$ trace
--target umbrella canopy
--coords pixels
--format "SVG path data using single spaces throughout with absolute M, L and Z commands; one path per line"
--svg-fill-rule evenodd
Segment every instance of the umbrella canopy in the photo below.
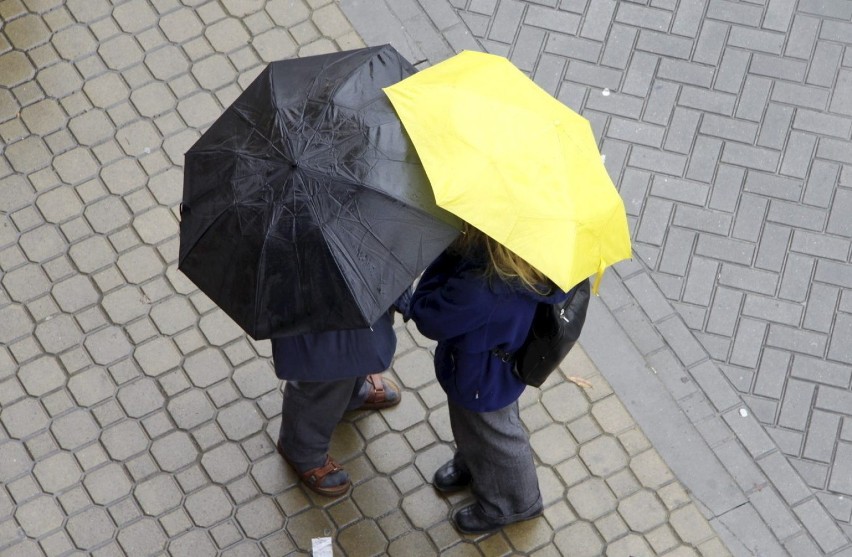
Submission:
M 624 204 L 605 169 L 589 122 L 547 93 L 503 57 L 468 50 L 384 89 L 413 141 L 429 177 L 438 205 L 457 215 L 516 253 L 566 291 L 590 275 L 598 274 L 595 290 L 605 267 L 632 256 Z
M 255 339 L 303 333 L 369 327 L 458 234 L 458 219 L 437 207 L 419 158 L 382 89 L 416 72 L 412 65 L 389 45 L 271 63 L 186 153 L 180 229 L 179 269 Z

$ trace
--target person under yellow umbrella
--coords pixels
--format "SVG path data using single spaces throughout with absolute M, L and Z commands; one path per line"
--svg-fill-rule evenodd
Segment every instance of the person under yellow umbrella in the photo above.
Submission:
M 565 291 L 589 276 L 596 275 L 594 292 L 606 267 L 632 256 L 624 204 L 606 171 L 589 122 L 546 92 L 503 57 L 472 51 L 465 51 L 384 89 L 413 143 L 433 189 L 437 205 L 468 222 L 530 263 Z
M 596 274 L 595 292 L 605 268 L 632 255 L 624 205 L 605 169 L 588 122 L 547 94 L 504 58 L 476 52 L 464 52 L 384 89 L 410 136 L 430 180 L 438 205 L 466 221 L 462 236 L 426 269 L 411 300 L 411 317 L 422 334 L 439 342 L 435 352 L 436 376 L 447 394 L 451 426 L 457 447 L 454 458 L 435 471 L 433 486 L 446 493 L 470 487 L 477 501 L 454 513 L 454 526 L 463 533 L 480 534 L 540 515 L 543 508 L 529 437 L 520 419 L 518 400 L 526 385 L 512 373 L 512 364 L 497 355 L 516 352 L 524 342 L 538 304 L 564 302 L 573 286 Z

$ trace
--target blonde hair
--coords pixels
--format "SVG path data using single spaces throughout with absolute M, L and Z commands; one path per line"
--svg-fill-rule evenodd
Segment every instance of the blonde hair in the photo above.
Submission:
M 506 282 L 519 281 L 525 288 L 540 294 L 547 294 L 553 291 L 553 285 L 547 277 L 523 259 L 489 236 L 473 226 L 465 222 L 462 229 L 462 233 L 456 240 L 453 246 L 456 251 L 464 255 L 469 255 L 481 248 L 489 255 L 484 275 L 490 278 L 497 277 Z

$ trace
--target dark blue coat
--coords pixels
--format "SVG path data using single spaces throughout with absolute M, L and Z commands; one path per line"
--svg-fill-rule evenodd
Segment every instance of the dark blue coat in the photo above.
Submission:
M 361 376 L 386 370 L 390 365 L 395 351 L 397 339 L 394 331 L 392 314 L 389 312 L 382 315 L 372 328 L 324 332 L 276 338 L 271 339 L 274 366 L 276 374 L 281 380 L 312 381 L 330 381 L 348 377 Z
M 557 303 L 565 300 L 568 294 L 558 290 L 550 296 L 541 296 L 518 284 L 510 284 L 495 278 L 488 281 L 483 272 L 484 263 L 462 258 L 445 252 L 429 266 L 423 275 L 411 300 L 411 316 L 422 335 L 438 341 L 435 356 L 436 377 L 450 400 L 470 410 L 481 412 L 498 410 L 518 399 L 526 386 L 511 371 L 511 363 L 504 362 L 491 352 L 495 347 L 512 353 L 521 346 L 527 335 L 538 302 Z

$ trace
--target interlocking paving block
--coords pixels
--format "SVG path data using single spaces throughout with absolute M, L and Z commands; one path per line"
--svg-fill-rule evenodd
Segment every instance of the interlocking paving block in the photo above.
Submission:
M 207 473 L 214 482 L 224 484 L 236 479 L 246 472 L 249 464 L 247 459 L 238 444 L 229 442 L 208 450 L 204 454 L 201 459 L 201 463 Z
M 155 519 L 143 519 L 119 530 L 117 537 L 117 541 L 128 556 L 144 556 L 157 554 L 165 548 L 168 539 Z
M 158 516 L 178 506 L 181 502 L 183 496 L 181 491 L 178 486 L 169 475 L 160 474 L 136 485 L 133 491 L 134 497 L 146 515 L 153 516 Z
M 85 347 L 95 363 L 103 365 L 110 364 L 121 358 L 126 356 L 130 351 L 131 345 L 125 333 L 118 327 L 108 327 L 87 336 L 84 342 Z
M 185 297 L 174 297 L 158 303 L 151 309 L 150 316 L 159 330 L 166 335 L 171 335 L 180 331 L 194 324 L 197 319 L 197 315 L 190 302 Z
M 668 518 L 667 510 L 657 497 L 651 492 L 646 490 L 642 490 L 621 500 L 618 505 L 618 512 L 634 532 L 647 532 L 665 523 Z
M 404 497 L 401 504 L 401 508 L 410 521 L 413 526 L 417 528 L 428 528 L 445 519 L 449 508 L 445 500 L 435 493 L 435 490 L 430 487 L 424 487 Z
M 401 437 L 394 435 L 384 435 L 377 438 L 372 438 L 366 450 L 366 454 L 378 471 L 382 473 L 390 473 L 405 465 L 409 464 L 412 460 L 414 455 L 410 447 Z
M 19 506 L 15 513 L 15 517 L 18 523 L 27 535 L 34 538 L 37 538 L 61 526 L 65 516 L 61 509 L 52 497 L 42 495 Z
M 26 450 L 22 443 L 12 440 L 8 440 L 0 444 L 0 457 L 4 463 L 3 468 L 0 468 L 0 479 L 4 484 L 30 470 L 32 464 L 32 460 Z
M 35 73 L 35 69 L 24 53 L 19 51 L 11 51 L 0 56 L 0 84 L 10 88 L 32 78 Z
M 112 459 L 119 461 L 126 460 L 146 449 L 149 443 L 148 439 L 141 427 L 134 421 L 126 420 L 104 430 L 101 436 L 101 442 Z
M 75 409 L 70 412 L 54 419 L 50 427 L 52 433 L 61 447 L 68 450 L 74 450 L 98 438 L 100 431 L 99 427 L 89 412 L 81 409 Z
M 65 248 L 64 241 L 55 227 L 50 225 L 44 225 L 34 230 L 24 233 L 19 240 L 19 244 L 30 260 L 34 262 L 43 262 L 63 252 Z
M 279 509 L 271 499 L 265 497 L 261 497 L 241 506 L 234 515 L 236 519 L 248 537 L 256 539 L 259 539 L 279 529 L 283 526 L 285 518 Z
M 114 396 L 116 391 L 115 385 L 105 370 L 99 367 L 93 367 L 72 376 L 68 381 L 68 389 L 72 394 L 76 402 L 80 405 L 86 407 L 92 406 L 99 402 L 106 400 Z
M 608 436 L 602 436 L 582 445 L 579 450 L 579 454 L 584 463 L 591 473 L 597 476 L 603 477 L 607 477 L 628 465 L 628 456 L 624 451 L 616 439 Z
M 87 473 L 83 483 L 89 495 L 96 504 L 107 505 L 117 501 L 131 492 L 132 488 L 131 482 L 121 465 L 114 463 L 110 463 L 105 466 Z
M 265 421 L 254 403 L 245 400 L 241 400 L 219 411 L 217 417 L 217 422 L 228 439 L 236 441 L 241 441 L 262 430 L 265 425 Z
M 39 460 L 33 467 L 33 475 L 46 493 L 57 493 L 79 482 L 82 476 L 81 471 L 74 457 L 69 452 L 60 452 Z M 8 455 L 0 455 L 4 463 L 14 463 L 15 459 L 8 459 Z
M 186 501 L 185 506 L 193 521 L 196 525 L 204 527 L 211 526 L 230 516 L 232 512 L 232 504 L 225 491 L 221 486 L 208 486 L 199 491 L 188 496 Z
M 563 461 L 575 455 L 577 450 L 577 443 L 563 425 L 557 423 L 549 425 L 543 429 L 537 431 L 530 436 L 530 442 L 533 448 L 543 462 L 549 465 L 553 465 Z
M 567 493 L 567 497 L 579 516 L 587 520 L 594 520 L 603 516 L 616 509 L 617 501 L 604 481 L 598 478 L 590 478 L 568 489 Z
M 128 417 L 141 417 L 162 407 L 165 400 L 155 380 L 145 378 L 140 379 L 124 385 L 120 388 L 117 394 L 117 398 Z
M 66 380 L 66 374 L 60 366 L 56 358 L 46 355 L 40 357 L 35 360 L 21 366 L 18 372 L 18 378 L 28 393 L 33 396 L 40 396 L 64 385 Z
M 566 555 L 571 554 L 580 557 L 595 557 L 600 555 L 604 550 L 604 543 L 594 526 L 588 522 L 580 520 L 575 522 L 564 529 L 556 533 L 554 537 L 554 543 L 561 553 Z
M 84 549 L 91 549 L 108 540 L 114 535 L 115 527 L 106 512 L 102 509 L 98 507 L 90 507 L 82 512 L 68 518 L 66 525 L 66 529 L 77 547 Z
M 209 400 L 201 390 L 193 389 L 170 399 L 167 405 L 168 411 L 178 427 L 189 430 L 211 419 L 215 413 L 213 406 Z
M 255 399 L 280 387 L 280 382 L 275 375 L 268 362 L 262 360 L 254 359 L 235 369 L 232 376 L 233 381 L 244 397 L 248 398 Z
M 22 439 L 46 427 L 49 420 L 41 405 L 37 400 L 31 398 L 27 398 L 4 407 L 0 412 L 0 419 L 5 429 L 12 438 Z

